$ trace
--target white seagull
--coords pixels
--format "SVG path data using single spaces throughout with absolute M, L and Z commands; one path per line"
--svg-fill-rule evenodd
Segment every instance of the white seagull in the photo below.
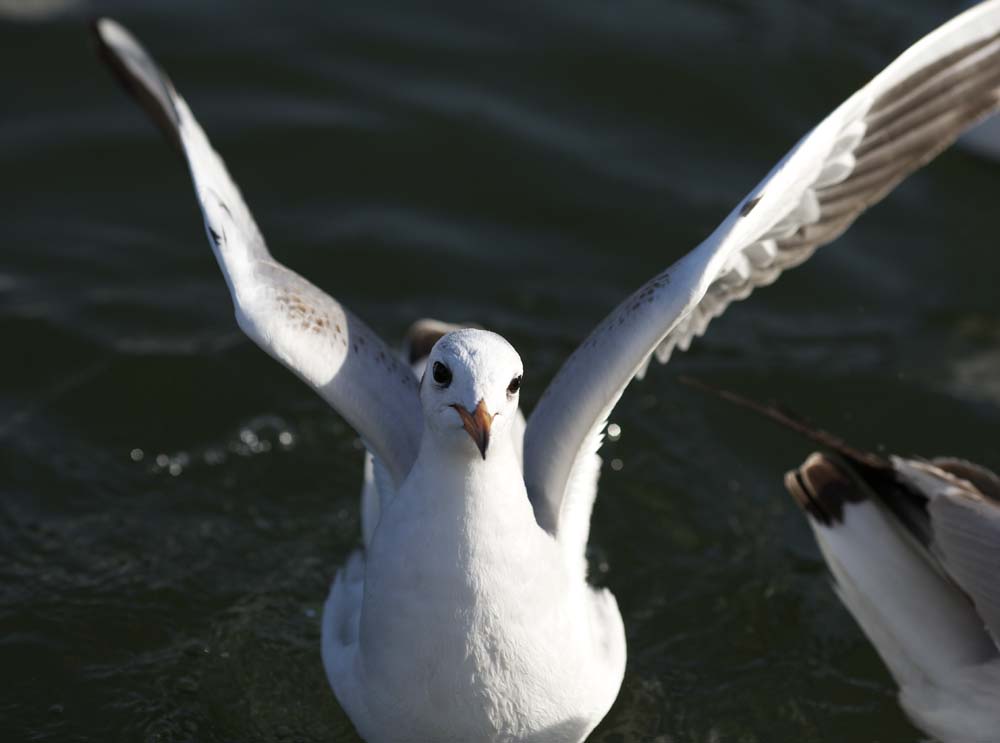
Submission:
M 94 25 L 101 54 L 187 159 L 209 240 L 234 301 L 237 323 L 252 340 L 314 388 L 361 436 L 374 461 L 365 494 L 363 544 L 336 576 L 323 615 L 322 657 L 333 690 L 362 737 L 371 742 L 526 741 L 581 742 L 610 709 L 622 681 L 626 655 L 623 624 L 613 595 L 589 586 L 584 552 L 600 466 L 597 454 L 607 418 L 632 378 L 643 375 L 652 356 L 665 363 L 675 348 L 685 349 L 733 301 L 744 298 L 842 233 L 858 216 L 1000 102 L 1000 0 L 990 0 L 959 16 L 912 47 L 805 136 L 702 244 L 624 299 L 568 359 L 523 427 L 517 404 L 523 362 L 508 342 L 491 332 L 469 329 L 446 334 L 435 344 L 419 379 L 366 325 L 330 296 L 274 259 L 237 188 L 186 104 L 138 42 L 120 25 L 105 18 Z
M 914 724 L 944 743 L 996 743 L 1000 738 L 1000 477 L 990 470 L 959 458 L 941 457 L 930 460 L 880 455 L 853 448 L 832 434 L 808 426 L 777 409 L 701 383 L 687 380 L 738 405 L 751 409 L 822 444 L 826 452 L 814 452 L 797 470 L 786 473 L 785 487 L 805 512 L 818 545 L 834 579 L 834 589 L 877 650 L 900 688 L 899 701 Z

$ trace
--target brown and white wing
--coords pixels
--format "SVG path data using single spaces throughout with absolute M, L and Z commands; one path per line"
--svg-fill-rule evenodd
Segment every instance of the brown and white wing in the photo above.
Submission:
M 643 374 L 653 354 L 664 364 L 676 347 L 684 350 L 731 302 L 745 298 L 757 287 L 772 283 L 783 271 L 804 261 L 818 248 L 839 236 L 865 209 L 880 200 L 903 179 L 951 144 L 962 131 L 996 109 L 1000 100 L 1000 0 L 989 0 L 962 14 L 914 45 L 804 137 L 707 240 L 623 301 L 567 360 L 529 419 L 525 451 L 525 478 L 539 524 L 551 533 L 558 532 L 570 474 L 632 379 Z
M 101 19 L 93 26 L 101 56 L 165 132 L 187 161 L 208 237 L 231 294 L 239 327 L 258 345 L 308 383 L 343 416 L 387 468 L 397 483 L 405 476 L 415 458 L 422 429 L 422 417 L 416 380 L 408 367 L 369 328 L 333 298 L 273 258 L 236 185 L 187 106 L 169 80 L 134 37 L 114 20 Z

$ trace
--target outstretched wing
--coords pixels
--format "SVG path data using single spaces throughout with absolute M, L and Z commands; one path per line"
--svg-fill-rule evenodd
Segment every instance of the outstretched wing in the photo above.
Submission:
M 997 108 L 1000 98 L 1000 0 L 989 0 L 961 15 L 918 42 L 805 136 L 704 243 L 646 284 L 620 304 L 567 360 L 529 419 L 525 445 L 525 478 L 539 524 L 552 533 L 557 533 L 570 475 L 585 445 L 601 428 L 631 379 L 644 373 L 652 355 L 665 364 L 675 347 L 684 350 L 731 302 L 745 298 L 757 287 L 772 283 L 782 271 L 806 260 L 817 248 L 839 236 L 866 208 L 880 200 L 905 177 L 940 153 L 965 129 Z
M 209 239 L 229 288 L 239 326 L 254 342 L 308 383 L 343 416 L 387 468 L 398 485 L 416 457 L 423 424 L 416 377 L 368 327 L 334 299 L 272 258 L 261 234 L 228 171 L 171 82 L 129 32 L 111 19 L 100 19 L 94 27 L 101 56 L 159 124 L 187 161 Z

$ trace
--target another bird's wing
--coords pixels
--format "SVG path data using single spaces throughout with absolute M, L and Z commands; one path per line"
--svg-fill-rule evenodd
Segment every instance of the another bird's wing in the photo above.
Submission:
M 958 487 L 950 488 L 940 497 L 934 498 L 929 505 L 934 542 L 946 570 L 971 598 L 995 642 L 1000 643 L 1000 503 L 982 495 Z
M 993 472 L 979 465 L 951 458 L 941 458 L 930 461 L 892 456 L 892 463 L 897 477 L 902 484 L 926 499 L 926 509 L 931 549 L 942 569 L 972 601 L 981 620 L 1000 650 L 1000 504 L 995 487 L 999 479 Z
M 772 283 L 782 271 L 804 261 L 820 246 L 839 236 L 861 212 L 885 196 L 893 187 L 948 146 L 966 128 L 997 108 L 1000 98 L 1000 0 L 989 0 L 962 14 L 914 45 L 802 139 L 705 242 L 640 288 L 617 307 L 568 359 L 529 418 L 525 448 L 525 478 L 537 519 L 544 529 L 557 534 L 572 469 L 589 456 L 590 444 L 631 380 L 644 373 L 652 355 L 665 364 L 675 347 L 684 350 L 732 302 L 746 297 L 757 287 Z
M 892 459 L 906 470 L 907 487 L 901 488 L 892 475 L 893 468 L 875 468 L 849 455 L 812 453 L 802 466 L 786 475 L 785 487 L 804 510 L 824 558 L 834 578 L 837 593 L 855 617 L 902 687 L 921 686 L 929 679 L 945 679 L 962 669 L 996 659 L 996 648 L 987 635 L 979 615 L 937 557 L 932 546 L 924 542 L 924 527 L 914 521 L 927 520 L 922 508 L 941 489 L 942 481 L 933 474 L 918 473 L 919 479 L 911 477 L 913 460 Z
M 238 325 L 253 341 L 309 384 L 345 418 L 390 472 L 397 484 L 405 476 L 416 456 L 423 424 L 417 382 L 409 368 L 361 321 L 334 299 L 272 258 L 262 236 L 227 169 L 173 85 L 133 36 L 117 22 L 103 18 L 94 25 L 101 56 L 162 128 L 187 161 L 209 239 L 232 296 Z

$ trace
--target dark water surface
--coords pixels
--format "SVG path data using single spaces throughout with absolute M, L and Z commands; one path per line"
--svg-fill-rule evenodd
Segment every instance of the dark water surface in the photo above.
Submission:
M 358 537 L 359 443 L 325 403 L 241 336 L 206 240 L 184 167 L 91 54 L 84 22 L 95 13 L 113 14 L 132 28 L 166 67 L 232 169 L 275 254 L 350 306 L 392 340 L 418 315 L 476 320 L 510 338 L 526 360 L 525 401 L 530 405 L 573 347 L 619 299 L 701 240 L 796 139 L 909 43 L 957 11 L 958 3 L 938 1 L 667 0 L 504 3 L 369 1 L 291 4 L 94 1 L 43 17 L 0 20 L 0 644 L 0 738 L 4 741 L 356 741 L 321 672 L 318 620 L 329 580 Z M 996 466 L 1000 402 L 996 224 L 998 165 L 954 150 L 914 178 L 834 245 L 715 322 L 707 337 L 629 390 L 613 417 L 624 434 L 605 448 L 605 469 L 593 527 L 595 566 L 619 599 L 631 644 L 628 673 L 618 702 L 592 739 L 607 742 L 918 741 L 894 702 L 894 685 L 833 592 L 805 522 L 781 487 L 781 475 L 811 450 L 808 444 L 675 383 L 682 372 L 782 402 L 858 443 L 907 453 L 958 454 Z M 26 4 L 3 0 L 0 12 L 25 11 Z

